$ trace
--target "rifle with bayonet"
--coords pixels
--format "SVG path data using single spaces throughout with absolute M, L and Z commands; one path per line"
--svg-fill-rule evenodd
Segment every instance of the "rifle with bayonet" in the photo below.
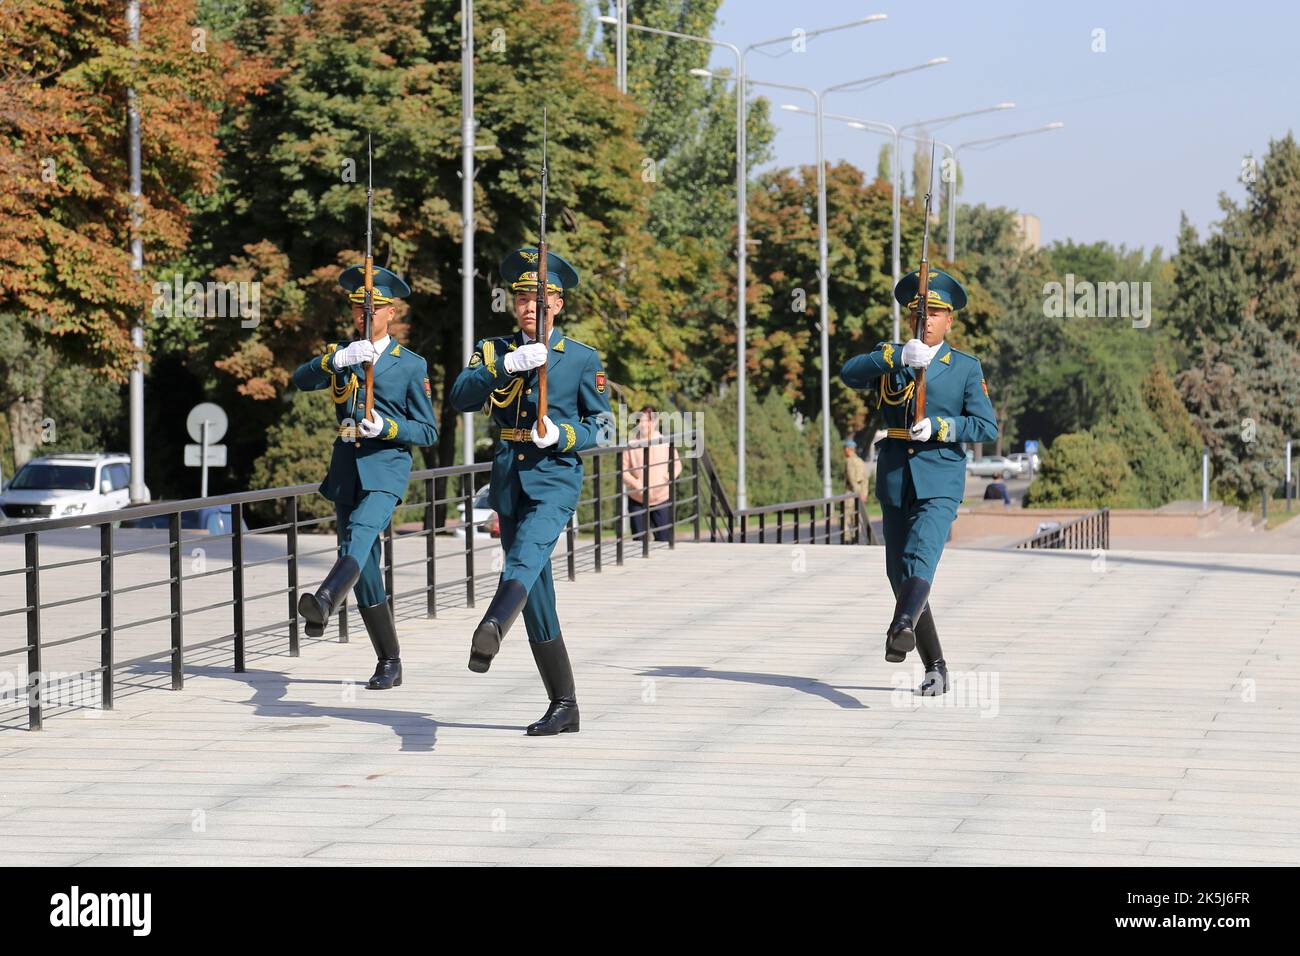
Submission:
M 366 340 L 371 342 L 374 308 L 374 268 L 372 242 L 373 176 L 373 159 L 370 132 L 367 136 L 368 170 L 364 272 L 364 335 Z M 364 417 L 369 417 L 373 405 L 374 373 L 373 363 L 368 361 L 364 364 L 365 384 Z
M 929 282 L 928 245 L 935 151 L 935 142 L 932 138 L 932 146 L 929 170 L 929 180 L 924 202 L 924 222 L 921 259 L 918 277 L 917 303 L 914 315 L 914 338 L 924 341 L 928 314 L 928 290 Z M 917 368 L 915 372 L 915 399 L 912 425 L 925 419 L 926 389 L 925 368 Z

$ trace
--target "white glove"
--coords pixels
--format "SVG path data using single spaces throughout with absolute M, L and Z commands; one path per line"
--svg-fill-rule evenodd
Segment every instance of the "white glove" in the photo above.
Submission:
M 367 418 L 362 420 L 358 425 L 358 430 L 361 436 L 365 438 L 374 438 L 378 436 L 384 427 L 382 421 L 377 418 L 373 418 L 368 415 Z M 370 415 L 374 414 L 372 409 Z
M 923 442 L 929 441 L 932 434 L 932 426 L 930 418 L 927 417 L 911 427 L 910 432 L 913 440 Z
M 559 436 L 559 430 L 554 424 L 548 416 L 543 416 L 542 421 L 545 426 L 545 436 L 540 438 L 536 426 L 532 428 L 531 435 L 533 442 L 540 448 L 545 448 L 557 444 Z
M 539 342 L 534 342 L 522 346 L 513 351 L 507 353 L 503 361 L 505 370 L 511 374 L 516 374 L 545 365 L 548 357 L 548 348 Z
M 917 368 L 927 368 L 940 346 L 929 346 L 919 339 L 913 339 L 905 343 L 902 354 L 902 360 L 903 364 Z
M 379 354 L 371 341 L 363 339 L 353 342 L 334 353 L 333 364 L 336 370 L 366 362 L 373 363 Z

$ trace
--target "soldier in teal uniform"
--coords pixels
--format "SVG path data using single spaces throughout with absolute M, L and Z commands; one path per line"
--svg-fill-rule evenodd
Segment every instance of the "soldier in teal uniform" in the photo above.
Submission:
M 948 692 L 949 679 L 928 599 L 939 560 L 965 489 L 965 455 L 960 443 L 993 441 L 999 432 L 979 360 L 952 348 L 944 341 L 956 312 L 965 306 L 967 297 L 962 285 L 946 273 L 934 270 L 931 274 L 923 337 L 903 344 L 882 342 L 871 352 L 854 357 L 844 365 L 840 377 L 851 388 L 871 391 L 884 420 L 888 436 L 880 441 L 875 490 L 882 507 L 888 577 L 896 599 L 895 614 L 886 635 L 886 661 L 897 663 L 916 647 L 926 671 L 919 693 L 930 697 Z M 919 275 L 913 272 L 901 279 L 893 293 L 902 306 L 914 311 L 918 303 Z M 926 417 L 913 425 L 915 370 L 926 368 Z
M 567 261 L 551 252 L 544 268 L 539 268 L 537 248 L 527 247 L 513 252 L 502 261 L 499 272 L 512 289 L 519 330 L 510 336 L 481 339 L 450 391 L 450 401 L 460 413 L 483 409 L 500 431 L 490 479 L 490 505 L 498 513 L 505 560 L 498 589 L 472 639 L 469 669 L 486 673 L 506 633 L 522 610 L 530 646 L 551 703 L 542 718 L 527 728 L 528 735 L 540 736 L 579 731 L 579 714 L 572 671 L 557 616 L 550 558 L 556 542 L 576 509 L 584 471 L 578 453 L 595 445 L 612 443 L 613 423 L 602 362 L 596 350 L 551 328 L 548 344 L 537 342 L 536 292 L 540 272 L 545 278 L 549 313 L 552 319 L 564 308 L 564 290 L 578 285 L 579 275 Z M 538 369 L 545 364 L 548 378 L 548 408 L 543 436 L 537 430 Z
M 319 636 L 351 588 L 378 659 L 376 670 L 367 685 L 369 689 L 387 689 L 402 684 L 400 649 L 391 608 L 383 586 L 380 536 L 406 493 L 414 446 L 434 446 L 438 438 L 426 361 L 391 338 L 387 330 L 395 315 L 394 301 L 411 293 L 404 279 L 384 268 L 374 268 L 372 338 L 364 339 L 364 272 L 356 265 L 340 274 L 339 283 L 348 292 L 359 340 L 328 345 L 324 353 L 301 365 L 293 374 L 294 385 L 304 391 L 330 389 L 339 426 L 328 471 L 319 491 L 336 506 L 339 558 L 315 594 L 303 593 L 298 606 L 309 636 Z M 373 409 L 365 408 L 364 362 L 373 362 Z

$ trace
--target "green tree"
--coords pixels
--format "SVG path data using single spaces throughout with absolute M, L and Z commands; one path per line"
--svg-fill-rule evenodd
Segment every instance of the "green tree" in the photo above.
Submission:
M 1295 223 L 1300 220 L 1300 149 L 1291 134 L 1272 143 L 1252 176 L 1245 177 L 1246 202 L 1240 205 L 1221 194 L 1222 219 L 1202 241 L 1184 216 L 1175 263 L 1176 298 L 1172 309 L 1174 329 L 1187 357 L 1177 380 L 1180 394 L 1194 414 L 1201 437 L 1210 452 L 1217 493 L 1240 504 L 1281 480 L 1284 441 L 1300 432 L 1300 395 L 1295 386 L 1300 370 L 1300 261 L 1295 242 Z
M 333 436 L 338 426 L 333 406 L 325 393 L 294 390 L 279 421 L 268 431 L 266 452 L 257 459 L 252 472 L 252 486 L 256 488 L 272 488 L 319 482 L 328 470 L 334 441 L 324 439 Z M 313 495 L 299 499 L 300 518 L 333 516 L 334 505 L 321 496 Z M 253 512 L 264 524 L 285 520 L 280 502 L 268 502 L 257 505 Z
M 746 401 L 747 429 L 746 483 L 749 506 L 754 507 L 821 496 L 820 472 L 809 453 L 809 441 L 798 428 L 787 405 L 779 394 L 772 390 L 760 401 L 751 392 Z M 713 461 L 723 486 L 733 507 L 736 503 L 736 423 L 737 405 L 734 391 L 726 389 L 703 406 L 705 446 Z
M 1133 476 L 1123 449 L 1117 442 L 1101 440 L 1087 432 L 1062 434 L 1043 451 L 1041 471 L 1026 493 L 1025 506 L 1039 508 L 1063 508 L 1134 507 L 1138 503 Z

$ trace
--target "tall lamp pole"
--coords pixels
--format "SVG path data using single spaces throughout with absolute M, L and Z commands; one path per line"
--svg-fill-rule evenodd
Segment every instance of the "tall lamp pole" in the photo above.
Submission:
M 745 61 L 749 52 L 759 48 L 792 41 L 793 37 L 787 34 L 750 44 L 743 51 L 733 44 L 708 38 L 624 22 L 623 29 L 696 42 L 730 50 L 736 58 L 737 68 L 736 127 L 737 261 L 737 429 L 737 509 L 747 508 L 746 473 L 746 431 L 745 398 L 747 388 L 746 371 L 747 199 L 746 188 L 747 162 Z M 803 33 L 805 39 L 832 32 L 888 19 L 885 14 L 875 14 L 846 23 Z M 619 26 L 618 17 L 601 16 L 597 19 L 604 25 Z
M 461 0 L 462 42 L 462 283 L 462 367 L 468 366 L 473 353 L 474 343 L 474 255 L 475 233 L 474 188 L 475 123 L 474 114 L 474 71 L 473 0 Z M 462 417 L 463 463 L 472 466 L 475 456 L 474 413 L 463 413 Z
M 832 482 L 830 436 L 831 405 L 830 400 L 830 377 L 828 263 L 828 241 L 823 124 L 823 105 L 825 95 L 834 92 L 864 88 L 868 85 L 881 82 L 895 76 L 947 62 L 947 58 L 937 58 L 918 66 L 890 72 L 830 87 L 821 93 L 808 87 L 750 80 L 752 84 L 807 93 L 814 101 L 817 178 L 820 324 L 822 436 L 822 456 L 823 496 L 829 498 L 832 494 Z M 787 103 L 782 109 L 797 112 L 808 112 Z
M 922 141 L 922 137 L 913 136 L 902 132 L 908 129 L 949 122 L 959 119 L 1014 107 L 1014 103 L 1002 103 L 991 107 L 900 126 L 838 114 L 825 114 L 826 118 L 844 122 L 851 127 L 876 132 L 887 132 L 893 140 L 892 160 L 893 266 L 893 283 L 895 287 L 901 278 L 900 247 L 901 139 Z M 899 305 L 892 295 L 892 341 L 900 341 L 901 319 Z M 923 141 L 929 142 L 931 137 L 924 137 Z M 951 148 L 944 144 L 946 150 Z
M 1063 128 L 1065 123 L 1058 121 L 1036 128 L 984 139 L 969 141 L 953 148 L 949 147 L 948 151 L 954 165 L 953 173 L 948 184 L 948 201 L 947 260 L 952 263 L 955 257 L 956 209 L 957 153 L 966 148 L 987 148 L 1011 140 Z
M 147 501 L 144 478 L 144 338 L 143 317 L 139 316 L 130 334 L 135 357 L 129 380 L 129 419 L 131 471 L 129 494 L 131 504 Z M 128 88 L 128 95 L 130 220 L 131 228 L 131 268 L 138 281 L 143 270 L 143 261 L 141 205 L 142 186 L 141 165 L 141 120 L 134 88 Z M 130 45 L 137 49 L 140 41 L 140 0 L 129 0 L 126 15 Z

